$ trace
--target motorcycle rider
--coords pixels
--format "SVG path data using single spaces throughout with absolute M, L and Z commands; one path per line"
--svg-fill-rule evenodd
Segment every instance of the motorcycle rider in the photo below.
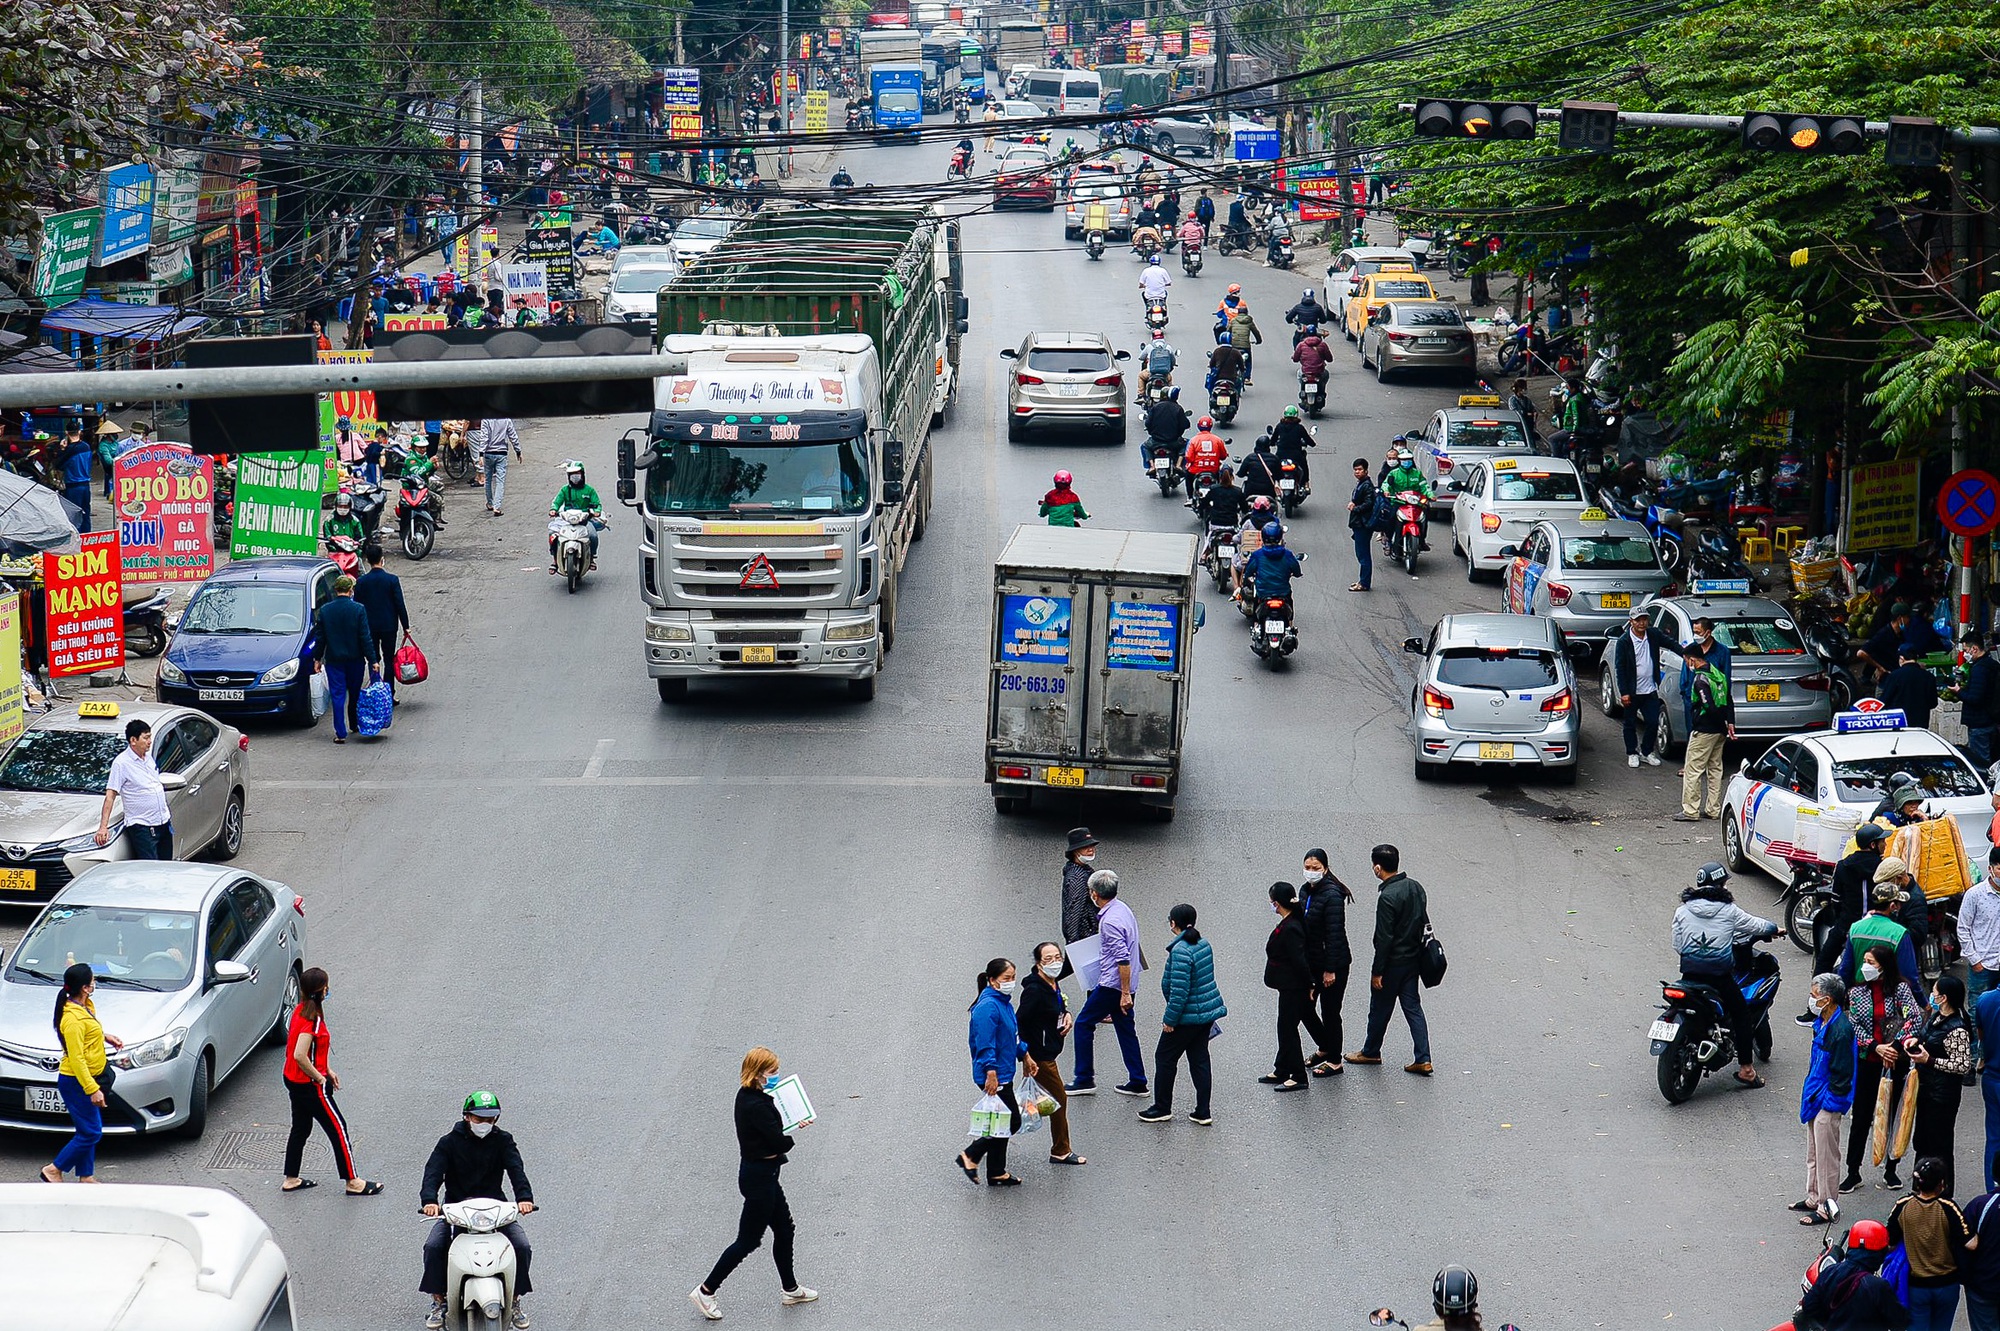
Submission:
M 1709 862 L 1697 869 L 1694 885 L 1684 890 L 1672 923 L 1672 941 L 1680 956 L 1682 980 L 1707 986 L 1717 994 L 1731 1030 L 1739 1065 L 1736 1077 L 1743 1086 L 1755 1088 L 1766 1084 L 1752 1064 L 1756 1028 L 1736 976 L 1735 947 L 1776 936 L 1782 929 L 1777 923 L 1751 915 L 1734 904 L 1733 894 L 1727 889 L 1728 872 L 1720 863 Z
M 440 1215 L 440 1200 L 501 1199 L 503 1178 L 511 1185 L 516 1207 L 523 1216 L 534 1211 L 533 1191 L 513 1135 L 495 1126 L 502 1110 L 497 1095 L 481 1089 L 464 1098 L 461 1121 L 437 1142 L 425 1166 L 420 1201 L 424 1216 Z M 424 1325 L 432 1331 L 442 1327 L 445 1311 L 446 1266 L 452 1226 L 441 1220 L 432 1229 L 423 1246 L 423 1273 L 419 1290 L 431 1296 L 432 1304 Z M 507 1315 L 515 1331 L 525 1331 L 531 1324 L 519 1300 L 531 1291 L 530 1266 L 532 1248 L 518 1221 L 497 1231 L 514 1246 L 516 1257 L 515 1300 Z
M 1190 417 L 1179 401 L 1179 387 L 1169 388 L 1168 398 L 1147 405 L 1145 412 L 1146 439 L 1141 443 L 1142 471 L 1150 472 L 1156 448 L 1165 449 L 1177 456 L 1184 447 L 1182 442 L 1190 427 Z
M 1204 415 L 1196 422 L 1197 432 L 1190 440 L 1184 453 L 1182 466 L 1185 474 L 1185 490 L 1189 500 L 1195 496 L 1197 475 L 1212 475 L 1220 470 L 1227 459 L 1227 443 L 1213 431 L 1213 417 Z
M 954 147 L 949 173 L 968 174 L 974 161 L 974 154 L 971 138 L 962 138 Z
M 1385 484 L 1390 473 L 1396 469 L 1401 454 L 1405 449 L 1407 441 L 1406 436 L 1399 434 L 1393 436 L 1385 452 L 1384 459 L 1377 471 L 1376 480 L 1378 488 Z
M 1380 487 L 1395 502 L 1402 493 L 1414 492 L 1420 495 L 1423 501 L 1419 506 L 1419 520 L 1422 539 L 1421 549 L 1430 549 L 1428 541 L 1429 504 L 1433 496 L 1432 485 L 1417 468 L 1413 452 L 1405 448 L 1399 451 L 1396 467 L 1385 475 Z M 1385 547 L 1390 544 L 1385 537 Z
M 843 164 L 839 166 L 829 181 L 830 188 L 837 192 L 853 188 L 854 180 Z
M 1452 1264 L 1440 1270 L 1434 1278 L 1432 1296 L 1435 1319 L 1419 1327 L 1415 1331 L 1477 1331 L 1481 1324 L 1477 1303 L 1478 1289 L 1476 1278 L 1468 1268 Z
M 1089 519 L 1081 500 L 1072 487 L 1073 477 L 1068 470 L 1057 470 L 1052 477 L 1053 487 L 1042 499 L 1038 513 L 1045 517 L 1049 526 L 1076 527 Z
M 1288 310 L 1284 316 L 1287 323 L 1295 325 L 1294 342 L 1295 348 L 1305 336 L 1317 330 L 1316 326 L 1330 321 L 1331 313 L 1318 302 L 1313 288 L 1305 288 L 1301 301 Z
M 1161 244 L 1161 237 L 1156 223 L 1151 225 L 1140 222 L 1136 217 L 1131 239 L 1131 253 L 1145 255 L 1152 259 L 1157 259 Z
M 1171 285 L 1170 274 L 1161 262 L 1160 255 L 1156 253 L 1149 256 L 1147 264 L 1142 270 L 1139 282 L 1143 302 L 1149 307 L 1154 301 L 1165 301 Z
M 432 446 L 426 436 L 418 436 L 407 450 L 401 469 L 401 477 L 414 486 L 428 490 L 426 508 L 431 512 L 435 525 L 439 527 L 446 525 L 440 491 L 432 484 L 437 467 Z
M 1243 354 L 1244 372 L 1242 383 L 1245 388 L 1252 386 L 1254 372 L 1252 356 L 1252 343 L 1261 344 L 1263 337 L 1250 312 L 1247 302 L 1239 301 L 1229 318 L 1229 342 Z
M 1225 296 L 1219 301 L 1214 315 L 1215 319 L 1214 333 L 1216 342 L 1220 343 L 1228 337 L 1230 319 L 1242 303 L 1241 288 L 1239 284 L 1231 283 L 1227 288 Z
M 1218 379 L 1229 379 L 1240 387 L 1243 383 L 1244 355 L 1236 348 L 1225 331 L 1222 339 L 1209 356 L 1206 387 L 1212 392 Z
M 1796 1325 L 1861 1329 L 1910 1327 L 1911 1315 L 1890 1283 L 1879 1273 L 1889 1255 L 1890 1237 L 1887 1227 L 1879 1221 L 1863 1220 L 1855 1223 L 1848 1232 L 1844 1260 L 1828 1268 L 1823 1267 L 1799 1304 L 1793 1320 Z
M 333 516 L 324 524 L 323 538 L 341 536 L 349 537 L 358 543 L 366 543 L 365 527 L 362 519 L 354 513 L 352 495 L 344 490 L 336 494 Z
M 1240 599 L 1242 594 L 1244 571 L 1248 557 L 1261 547 L 1263 540 L 1262 532 L 1266 525 L 1282 525 L 1273 500 L 1267 494 L 1253 494 L 1237 537 L 1237 549 L 1232 565 L 1233 580 L 1232 597 Z
M 1205 244 L 1207 234 L 1206 227 L 1195 217 L 1191 215 L 1180 222 L 1177 233 L 1180 243 L 1186 253 L 1199 254 Z
M 1166 341 L 1164 329 L 1154 329 L 1142 363 L 1139 379 L 1140 397 L 1144 399 L 1150 385 L 1155 382 L 1170 383 L 1178 361 L 1178 352 Z
M 1265 266 L 1272 268 L 1282 267 L 1280 262 L 1283 252 L 1283 241 L 1292 238 L 1289 222 L 1282 210 L 1272 212 L 1267 229 L 1267 251 Z
M 1320 386 L 1323 395 L 1328 382 L 1331 349 L 1319 332 L 1316 324 L 1303 325 L 1295 338 L 1293 360 L 1299 366 L 1303 375 Z
M 1291 602 L 1291 580 L 1302 575 L 1302 568 L 1296 556 L 1283 546 L 1283 526 L 1274 520 L 1266 523 L 1261 532 L 1262 544 L 1246 558 L 1244 572 L 1255 596 L 1261 600 L 1280 599 Z
M 1306 450 L 1316 446 L 1316 440 L 1302 421 L 1300 408 L 1295 404 L 1288 404 L 1283 410 L 1280 420 L 1270 433 L 1271 447 L 1279 464 L 1290 462 L 1297 470 L 1301 495 L 1310 490 Z
M 601 517 L 602 507 L 601 500 L 594 488 L 586 484 L 584 464 L 577 460 L 569 460 L 565 465 L 566 483 L 557 493 L 551 503 L 549 516 L 555 519 L 564 509 L 580 509 L 586 513 L 589 524 L 590 546 L 590 570 L 595 572 L 598 547 L 598 533 L 595 521 Z M 550 562 L 549 573 L 557 573 L 556 552 L 556 537 L 552 533 L 549 540 Z
M 1245 197 L 1240 191 L 1229 203 L 1225 232 L 1228 242 L 1232 247 L 1248 251 L 1251 241 L 1251 228 L 1247 213 Z
M 1277 499 L 1278 462 L 1273 453 L 1269 433 L 1259 437 L 1251 453 L 1243 462 L 1238 471 L 1244 492 L 1252 497 L 1265 499 L 1274 507 Z
M 1199 558 L 1205 562 L 1217 540 L 1225 535 L 1233 536 L 1250 511 L 1250 498 L 1236 485 L 1232 469 L 1226 466 L 1218 472 L 1216 482 L 1199 503 L 1198 512 L 1208 526 Z

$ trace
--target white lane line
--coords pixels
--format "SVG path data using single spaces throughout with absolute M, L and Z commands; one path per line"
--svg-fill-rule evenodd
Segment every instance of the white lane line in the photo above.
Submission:
M 608 754 L 616 740 L 609 738 L 602 738 L 596 744 L 592 757 L 588 760 L 583 773 L 583 780 L 594 780 L 601 777 Z
M 942 788 L 983 788 L 986 783 L 977 777 L 916 776 L 910 777 L 856 777 L 775 774 L 722 777 L 696 774 L 648 776 L 594 777 L 493 778 L 482 774 L 477 778 L 482 786 L 533 789 L 591 787 L 773 787 L 867 789 Z M 318 780 L 300 779 L 258 781 L 258 788 L 305 791 L 336 791 L 369 790 L 402 791 L 437 790 L 441 777 L 397 779 Z

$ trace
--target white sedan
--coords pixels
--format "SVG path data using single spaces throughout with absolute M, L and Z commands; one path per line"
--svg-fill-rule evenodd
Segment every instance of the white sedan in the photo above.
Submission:
M 1453 500 L 1453 549 L 1465 557 L 1468 581 L 1478 581 L 1482 575 L 1503 575 L 1511 559 L 1501 551 L 1524 544 L 1529 530 L 1540 521 L 1581 517 L 1594 509 L 1574 464 L 1567 460 L 1524 453 L 1484 458 L 1473 465 Z
M 1794 845 L 1800 810 L 1848 809 L 1866 819 L 1890 791 L 1891 776 L 1905 772 L 1922 793 L 1927 814 L 1950 814 L 1958 821 L 1968 857 L 1982 863 L 1989 847 L 1988 827 L 1993 815 L 1990 790 L 1985 780 L 1953 745 L 1929 730 L 1902 727 L 1898 711 L 1837 713 L 1833 731 L 1797 734 L 1777 741 L 1759 757 L 1743 764 L 1725 789 L 1722 832 L 1726 865 L 1737 873 L 1752 864 L 1789 883 L 1797 858 L 1831 861 L 1830 847 Z

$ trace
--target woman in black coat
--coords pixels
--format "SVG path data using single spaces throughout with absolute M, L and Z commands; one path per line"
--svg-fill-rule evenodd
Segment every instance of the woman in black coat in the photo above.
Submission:
M 1353 897 L 1352 891 L 1330 871 L 1327 851 L 1315 847 L 1304 854 L 1304 880 L 1300 901 L 1307 943 L 1309 964 L 1314 974 L 1323 1040 L 1307 1060 L 1315 1077 L 1338 1075 L 1343 1071 L 1340 1061 L 1344 1027 L 1341 1011 L 1353 959 L 1346 931 L 1346 910 Z
M 794 1221 L 778 1176 L 794 1141 L 784 1133 L 782 1117 L 769 1092 L 779 1082 L 779 1059 L 770 1049 L 760 1046 L 748 1050 L 742 1062 L 734 1118 L 740 1149 L 739 1188 L 744 1200 L 736 1239 L 719 1257 L 706 1280 L 691 1291 L 688 1298 L 705 1318 L 716 1321 L 723 1316 L 714 1296 L 727 1276 L 760 1245 L 766 1229 L 772 1233 L 774 1257 L 782 1287 L 781 1303 L 790 1306 L 817 1300 L 818 1292 L 797 1283 L 793 1268 Z M 814 1120 L 807 1118 L 799 1126 L 807 1126 Z
M 1315 977 L 1310 965 L 1303 918 L 1293 885 L 1278 881 L 1268 891 L 1279 920 L 1266 945 L 1265 985 L 1278 993 L 1278 1050 L 1273 1073 L 1258 1079 L 1281 1093 L 1305 1089 L 1307 1070 L 1298 1029 L 1302 1023 L 1323 1050 L 1326 1043 L 1325 1033 L 1312 1009 L 1312 991 Z
M 1090 899 L 1087 882 L 1094 869 L 1098 841 L 1087 828 L 1079 827 L 1068 831 L 1062 877 L 1060 904 L 1061 932 L 1065 944 L 1096 934 L 1098 930 L 1096 909 Z M 1061 975 L 1066 978 L 1074 970 L 1065 955 Z

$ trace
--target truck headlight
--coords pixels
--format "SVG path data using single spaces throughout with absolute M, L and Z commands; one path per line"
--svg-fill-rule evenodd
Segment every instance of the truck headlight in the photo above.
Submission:
M 855 641 L 871 639 L 875 636 L 876 628 L 872 619 L 850 623 L 831 625 L 826 629 L 825 636 L 826 641 Z
M 263 685 L 270 685 L 288 682 L 297 676 L 300 664 L 298 658 L 292 658 L 265 672 L 259 677 L 258 684 Z
M 125 1072 L 165 1063 L 177 1056 L 182 1049 L 187 1031 L 180 1027 L 164 1035 L 137 1045 L 130 1045 L 111 1054 L 107 1061 Z
M 160 682 L 172 684 L 183 684 L 187 682 L 186 674 L 170 660 L 163 658 L 158 671 L 157 677 Z
M 694 635 L 691 627 L 685 625 L 653 623 L 649 622 L 646 629 L 646 637 L 649 642 L 663 643 L 668 642 L 694 642 Z

